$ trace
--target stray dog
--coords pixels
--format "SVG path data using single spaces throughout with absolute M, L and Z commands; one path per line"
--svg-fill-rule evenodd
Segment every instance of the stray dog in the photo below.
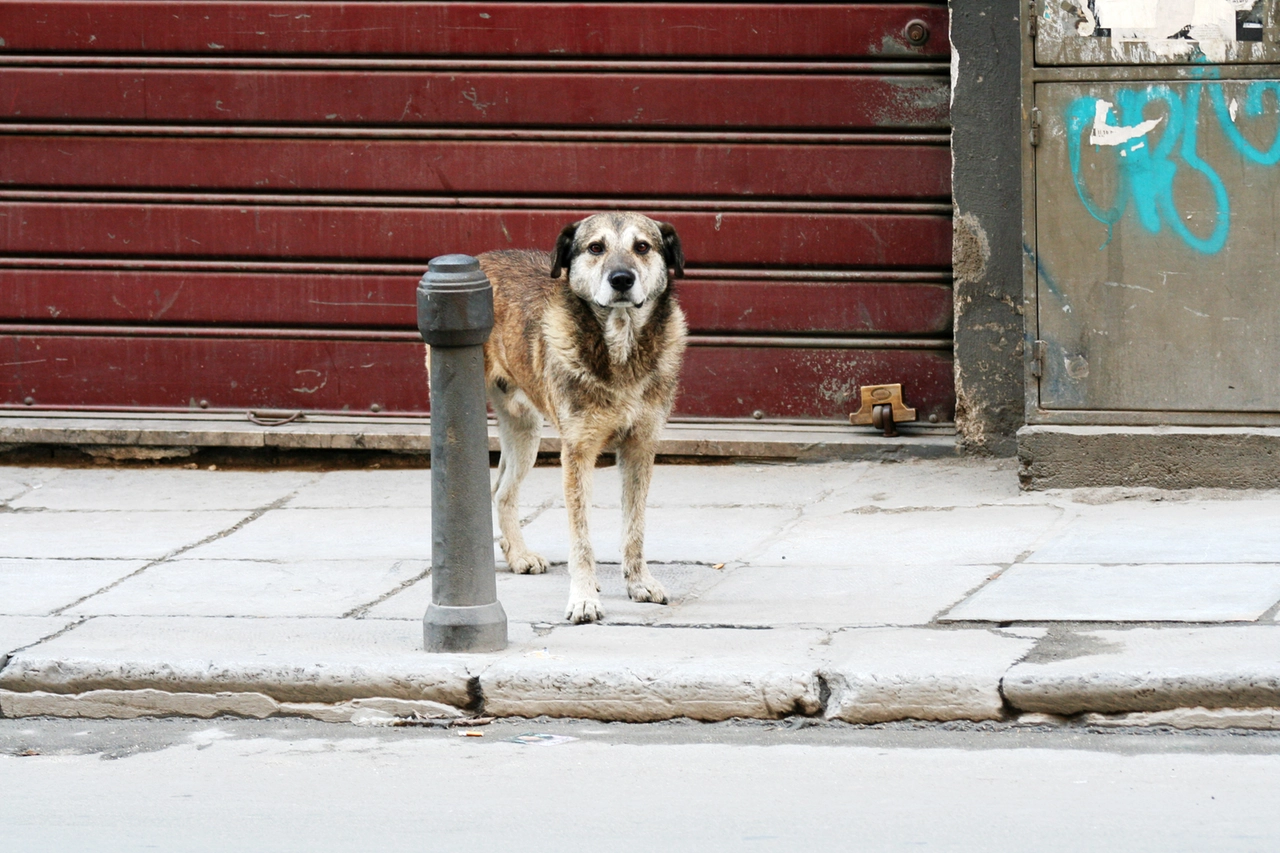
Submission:
M 555 424 L 560 436 L 564 493 L 570 522 L 570 590 L 565 619 L 578 624 L 603 618 L 588 523 L 594 466 L 600 452 L 614 446 L 621 471 L 624 524 L 623 569 L 630 599 L 666 604 L 666 593 L 647 568 L 643 554 L 644 515 L 658 437 L 674 402 L 687 334 L 684 316 L 672 293 L 669 279 L 683 274 L 684 258 L 675 228 L 634 213 L 601 213 L 564 227 L 551 254 L 534 251 L 494 251 L 477 258 L 493 286 L 495 326 L 484 349 L 487 395 L 498 419 L 501 453 L 493 495 L 497 508 L 503 553 L 513 573 L 542 573 L 548 562 L 526 546 L 518 520 L 518 488 L 537 458 L 543 414 Z

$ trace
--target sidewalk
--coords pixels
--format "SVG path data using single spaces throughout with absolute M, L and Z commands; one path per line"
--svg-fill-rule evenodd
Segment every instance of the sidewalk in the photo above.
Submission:
M 597 470 L 593 526 L 607 619 L 602 625 L 565 624 L 567 530 L 557 468 L 535 468 L 524 489 L 527 540 L 556 564 L 546 576 L 512 576 L 499 559 L 498 594 L 510 620 L 510 647 L 494 655 L 432 655 L 421 651 L 421 619 L 430 597 L 430 474 L 425 470 L 247 472 L 151 468 L 0 468 L 0 710 L 6 716 L 295 715 L 337 720 L 392 714 L 556 715 L 627 721 L 813 715 L 865 724 L 903 719 L 980 720 L 1280 728 L 1280 492 L 1108 490 L 1019 493 L 1013 462 L 942 460 L 658 467 L 648 515 L 648 561 L 673 600 L 669 607 L 629 602 L 618 569 L 620 517 L 616 468 Z

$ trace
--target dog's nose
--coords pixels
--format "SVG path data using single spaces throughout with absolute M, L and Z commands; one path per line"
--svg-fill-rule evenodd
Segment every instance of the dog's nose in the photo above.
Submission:
M 612 272 L 608 276 L 608 281 L 613 289 L 620 292 L 628 290 L 634 285 L 636 276 L 632 271 L 620 270 Z

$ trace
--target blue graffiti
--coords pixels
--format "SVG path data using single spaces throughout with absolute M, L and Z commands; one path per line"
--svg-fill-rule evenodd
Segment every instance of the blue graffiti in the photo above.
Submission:
M 1260 165 L 1271 166 L 1280 162 L 1280 128 L 1277 129 L 1277 137 L 1265 153 L 1254 147 L 1241 133 L 1233 120 L 1220 84 L 1213 84 L 1210 88 L 1216 115 L 1227 137 L 1242 154 L 1249 160 Z M 1248 86 L 1245 93 L 1244 106 L 1245 115 L 1256 118 L 1264 113 L 1263 94 L 1270 90 L 1280 103 L 1280 81 L 1259 81 Z
M 1140 225 L 1150 233 L 1158 233 L 1166 226 L 1191 248 L 1211 255 L 1225 247 L 1230 226 L 1230 199 L 1225 185 L 1218 173 L 1198 155 L 1201 98 L 1206 92 L 1225 137 L 1248 161 L 1269 167 L 1280 162 L 1280 127 L 1273 145 L 1264 151 L 1254 146 L 1238 129 L 1220 83 L 1196 83 L 1188 85 L 1182 98 L 1169 86 L 1151 86 L 1141 90 L 1119 90 L 1114 105 L 1090 96 L 1075 99 L 1066 110 L 1068 157 L 1077 194 L 1090 215 L 1107 226 L 1108 236 L 1101 249 L 1111 242 L 1114 227 L 1133 204 Z M 1100 204 L 1085 185 L 1081 175 L 1082 136 L 1113 128 L 1120 133 L 1112 144 L 1116 152 L 1117 186 L 1110 205 Z M 1187 166 L 1207 182 L 1213 194 L 1212 231 L 1202 237 L 1188 228 L 1174 201 L 1174 182 L 1181 164 Z M 1243 108 L 1245 115 L 1256 118 L 1264 112 L 1263 94 L 1269 90 L 1280 103 L 1280 81 L 1258 81 L 1246 87 Z M 1153 104 L 1163 105 L 1166 114 L 1155 120 L 1145 118 L 1146 108 Z M 1143 132 L 1126 134 L 1132 128 Z M 1159 133 L 1153 144 L 1149 138 Z
M 1024 257 L 1029 260 L 1035 265 L 1038 279 L 1053 296 L 1061 298 L 1061 292 L 1054 278 L 1043 264 L 1043 258 L 1041 254 L 1034 251 L 1028 243 L 1024 241 L 1022 245 Z

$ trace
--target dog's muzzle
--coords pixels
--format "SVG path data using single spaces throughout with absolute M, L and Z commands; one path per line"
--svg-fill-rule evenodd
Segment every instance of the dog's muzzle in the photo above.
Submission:
M 610 272 L 605 277 L 609 287 L 608 291 L 602 288 L 597 298 L 602 305 L 616 307 L 625 305 L 639 307 L 644 301 L 644 295 L 638 292 L 636 273 L 630 270 L 622 269 Z
M 628 270 L 618 270 L 608 274 L 608 282 L 613 289 L 620 294 L 628 291 L 634 286 L 636 279 L 635 274 Z

